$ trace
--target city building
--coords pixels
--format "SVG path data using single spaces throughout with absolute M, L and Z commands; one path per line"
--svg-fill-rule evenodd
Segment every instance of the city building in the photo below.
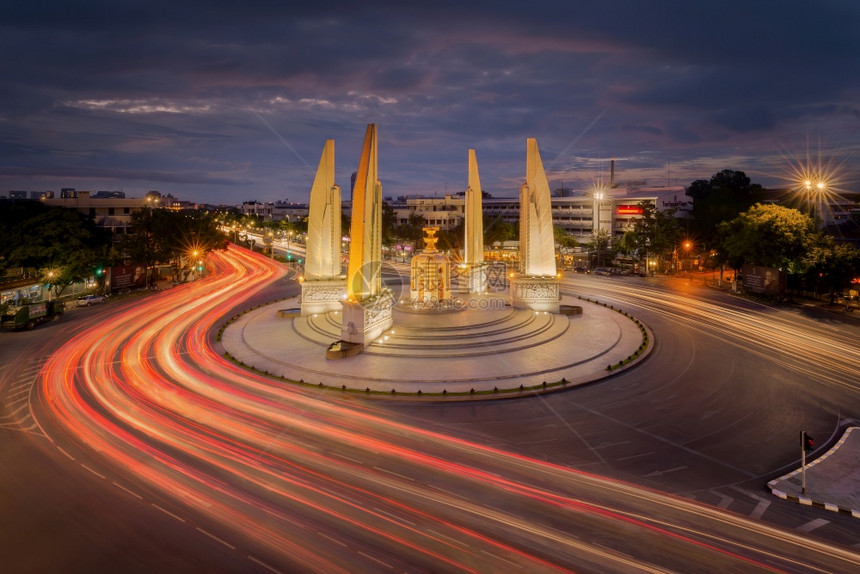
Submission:
M 674 210 L 675 216 L 680 218 L 689 217 L 692 209 L 692 198 L 686 196 L 684 188 L 680 187 L 641 189 L 629 192 L 621 189 L 607 189 L 598 197 L 591 193 L 575 192 L 571 195 L 551 197 L 553 225 L 565 230 L 581 242 L 588 241 L 596 231 L 607 231 L 613 239 L 618 239 L 627 231 L 632 229 L 634 222 L 643 214 L 639 204 L 645 202 L 655 206 L 658 211 Z M 491 217 L 501 217 L 505 221 L 515 225 L 519 224 L 519 198 L 490 198 L 483 201 L 483 212 Z
M 404 225 L 408 223 L 410 216 L 417 215 L 423 217 L 428 227 L 436 227 L 447 230 L 457 227 L 465 218 L 465 195 L 461 193 L 454 196 L 447 194 L 442 198 L 419 196 L 406 197 L 404 196 L 397 198 L 397 201 L 390 203 L 396 215 L 398 225 Z
M 170 200 L 165 201 L 159 192 L 152 191 L 142 198 L 108 197 L 97 197 L 88 191 L 78 191 L 72 188 L 63 188 L 60 197 L 43 197 L 39 199 L 46 205 L 74 209 L 93 218 L 96 225 L 112 231 L 114 243 L 118 244 L 123 236 L 128 234 L 132 215 L 135 211 L 149 207 L 170 207 Z
M 308 217 L 308 205 L 299 203 L 287 202 L 269 202 L 247 201 L 242 203 L 239 208 L 243 215 L 254 215 L 266 221 L 284 221 L 291 222 L 302 221 Z

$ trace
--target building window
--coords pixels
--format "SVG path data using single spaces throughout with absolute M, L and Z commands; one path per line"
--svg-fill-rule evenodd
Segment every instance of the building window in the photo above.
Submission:
M 108 209 L 108 214 L 111 215 L 115 215 L 115 208 L 111 207 L 109 208 Z

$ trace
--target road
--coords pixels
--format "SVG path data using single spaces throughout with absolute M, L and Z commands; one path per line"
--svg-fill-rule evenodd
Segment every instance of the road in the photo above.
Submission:
M 201 281 L 114 308 L 113 313 L 81 326 L 72 339 L 49 357 L 29 395 L 36 432 L 25 435 L 42 444 L 40 452 L 56 468 L 117 502 L 110 525 L 141 524 L 141 545 L 147 548 L 182 540 L 174 569 L 182 569 L 182 560 L 212 571 L 350 572 L 415 571 L 534 572 L 729 571 L 850 572 L 860 567 L 860 557 L 850 550 L 693 501 L 543 460 L 540 452 L 521 444 L 518 452 L 477 439 L 429 430 L 427 424 L 412 424 L 418 411 L 390 416 L 385 407 L 284 385 L 237 368 L 221 357 L 210 334 L 224 312 L 284 276 L 283 267 L 261 257 L 235 250 L 212 256 L 213 272 Z M 151 562 L 135 548 L 133 566 L 163 565 L 165 557 L 154 551 Z M 509 417 L 506 431 L 493 438 L 499 444 L 522 426 Z M 561 399 L 549 396 L 521 403 L 523 411 Z M 435 406 L 442 426 L 447 412 L 480 406 Z M 606 400 L 629 404 L 630 396 L 615 389 Z M 718 452 L 699 459 L 726 468 Z M 604 408 L 577 400 L 586 413 Z M 659 467 L 655 476 L 672 476 L 672 468 Z M 114 550 L 116 564 L 122 564 L 124 553 Z M 147 526 L 152 516 L 163 531 Z M 81 558 L 66 556 L 83 570 Z M 751 474 L 741 466 L 728 471 Z M 601 451 L 589 441 L 591 453 Z
M 654 330 L 656 347 L 645 364 L 592 386 L 511 403 L 447 405 L 442 409 L 427 405 L 392 407 L 392 414 L 410 416 L 409 422 L 559 464 L 641 484 L 724 508 L 789 529 L 860 548 L 860 534 L 855 519 L 817 509 L 776 502 L 767 489 L 766 482 L 800 466 L 798 431 L 804 429 L 815 437 L 819 455 L 860 412 L 860 320 L 796 307 L 777 309 L 680 280 L 575 276 L 566 279 L 562 290 L 629 310 Z

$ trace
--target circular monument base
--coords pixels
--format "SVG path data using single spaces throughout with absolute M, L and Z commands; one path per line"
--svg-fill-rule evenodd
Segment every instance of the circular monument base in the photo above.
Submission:
M 643 358 L 651 340 L 639 323 L 622 313 L 599 304 L 565 298 L 561 303 L 582 308 L 582 314 L 559 314 L 514 308 L 489 301 L 483 304 L 478 300 L 458 311 L 442 313 L 419 313 L 397 307 L 393 310 L 394 325 L 357 355 L 337 360 L 326 360 L 326 350 L 340 338 L 340 312 L 302 316 L 284 311 L 299 304 L 295 301 L 279 302 L 253 310 L 236 319 L 224 330 L 221 341 L 226 352 L 235 360 L 258 371 L 315 386 L 399 395 L 428 396 L 478 395 L 492 393 L 563 388 L 600 379 Z

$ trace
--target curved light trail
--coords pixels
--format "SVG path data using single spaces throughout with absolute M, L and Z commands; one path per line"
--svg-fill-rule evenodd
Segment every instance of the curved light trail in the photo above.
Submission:
M 775 312 L 772 308 L 744 299 L 738 299 L 735 305 L 727 305 L 724 297 L 717 301 L 709 299 L 707 290 L 696 289 L 694 295 L 682 285 L 670 294 L 664 289 L 641 283 L 568 278 L 565 284 L 582 289 L 591 295 L 598 293 L 602 300 L 612 300 L 621 305 L 633 304 L 639 309 L 651 310 L 672 321 L 680 327 L 697 329 L 711 336 L 720 335 L 723 341 L 777 363 L 821 382 L 855 395 L 860 389 L 860 350 L 856 333 L 835 327 L 799 321 L 791 315 Z M 766 312 L 765 316 L 751 311 L 751 307 Z
M 288 385 L 243 370 L 224 359 L 212 346 L 210 332 L 224 312 L 286 274 L 283 267 L 264 257 L 234 247 L 213 255 L 208 277 L 122 307 L 110 319 L 79 334 L 51 357 L 42 372 L 38 421 L 45 435 L 69 457 L 86 456 L 98 462 L 97 472 L 161 500 L 172 500 L 171 514 L 186 513 L 207 526 L 203 531 L 234 551 L 245 552 L 256 567 L 275 571 L 344 572 L 417 571 L 450 572 L 599 572 L 852 571 L 860 567 L 856 554 L 689 501 L 387 420 L 368 405 Z

